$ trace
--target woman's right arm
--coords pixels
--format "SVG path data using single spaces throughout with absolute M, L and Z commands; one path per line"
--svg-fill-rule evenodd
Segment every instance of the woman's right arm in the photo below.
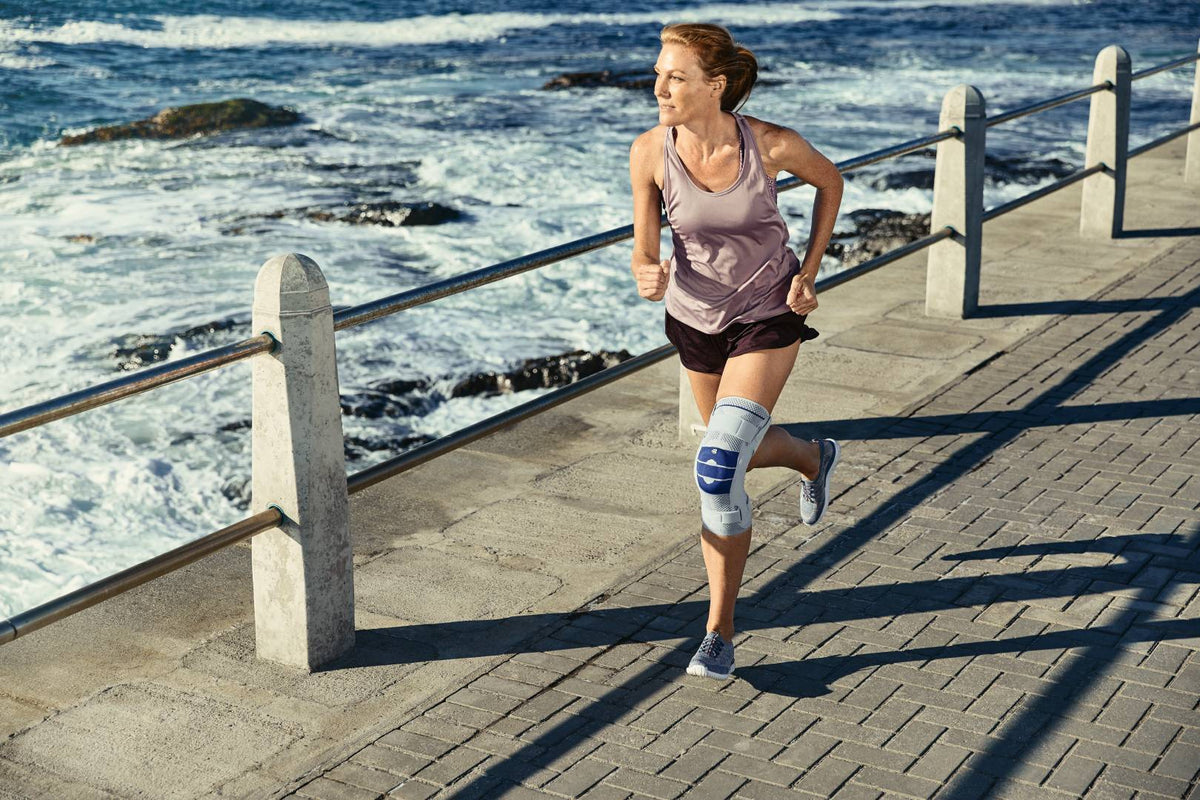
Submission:
M 640 296 L 652 301 L 661 300 L 665 293 L 669 277 L 669 259 L 660 260 L 661 212 L 661 193 L 654 179 L 654 152 L 652 131 L 640 135 L 633 143 L 630 150 L 630 172 L 634 211 L 634 245 L 631 260 L 631 270 L 635 278 Z

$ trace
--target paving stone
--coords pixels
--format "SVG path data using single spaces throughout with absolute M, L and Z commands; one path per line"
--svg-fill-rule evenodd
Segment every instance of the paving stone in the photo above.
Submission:
M 425 757 L 412 754 L 379 744 L 375 744 L 361 750 L 353 756 L 350 763 L 357 763 L 364 766 L 382 770 L 399 777 L 411 777 L 433 761 L 433 757 Z
M 745 778 L 716 770 L 714 770 L 692 785 L 686 793 L 687 800 L 727 800 L 735 795 L 738 790 L 747 782 Z
M 664 777 L 692 784 L 708 773 L 729 755 L 728 751 L 714 747 L 699 744 L 690 748 L 659 773 Z
M 644 773 L 628 767 L 622 767 L 605 779 L 603 783 L 620 788 L 627 789 L 637 794 L 655 798 L 659 800 L 672 800 L 682 795 L 689 788 L 688 784 Z
M 297 795 L 315 800 L 376 800 L 380 797 L 381 792 L 338 782 L 325 777 L 320 777 L 296 791 Z
M 1093 782 L 1105 765 L 1099 762 L 1090 760 L 1077 755 L 1070 755 L 1059 765 L 1055 768 L 1046 783 L 1048 787 L 1081 796 Z
M 545 784 L 544 788 L 548 791 L 573 797 L 579 796 L 598 783 L 618 768 L 613 765 L 589 759 L 584 759 L 569 768 L 556 778 Z
M 364 765 L 355 761 L 351 760 L 341 763 L 323 776 L 343 784 L 348 784 L 377 792 L 386 792 L 398 785 L 403 780 L 389 772 Z
M 822 796 L 828 797 L 838 791 L 845 782 L 860 769 L 859 765 L 831 757 L 826 757 L 810 769 L 796 784 L 794 788 Z

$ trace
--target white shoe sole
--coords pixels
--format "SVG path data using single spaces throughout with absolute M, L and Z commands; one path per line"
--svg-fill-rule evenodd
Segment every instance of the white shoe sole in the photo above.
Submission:
M 829 439 L 833 443 L 834 449 L 834 455 L 826 474 L 826 479 L 823 483 L 823 501 L 820 512 L 814 520 L 808 525 L 814 525 L 820 522 L 824 515 L 829 505 L 829 487 L 833 473 L 840 460 L 840 446 L 835 440 Z
M 713 672 L 700 665 L 689 665 L 686 670 L 687 674 L 700 677 L 705 677 L 720 680 L 726 680 L 731 678 L 733 674 L 732 668 L 729 673 L 719 673 Z

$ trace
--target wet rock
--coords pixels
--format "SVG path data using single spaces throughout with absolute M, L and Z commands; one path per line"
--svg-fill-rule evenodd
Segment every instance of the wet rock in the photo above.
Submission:
M 356 393 L 341 397 L 342 414 L 369 419 L 381 419 L 424 415 L 443 402 L 446 398 L 431 388 L 431 382 L 423 380 L 397 380 L 378 384 Z
M 460 219 L 463 215 L 458 210 L 432 202 L 409 203 L 390 201 L 371 203 L 360 203 L 335 211 L 310 210 L 304 213 L 308 218 L 319 221 L 336 221 L 359 225 L 377 225 L 385 227 L 397 227 L 401 225 L 435 225 Z
M 126 124 L 101 127 L 81 134 L 64 136 L 60 142 L 63 146 L 128 139 L 179 139 L 231 130 L 286 125 L 300 122 L 300 114 L 290 109 L 272 106 L 250 99 L 241 98 L 216 102 L 196 104 L 164 109 L 152 117 Z
M 884 209 L 861 209 L 849 213 L 851 221 L 855 224 L 855 231 L 835 232 L 826 253 L 840 257 L 844 265 L 848 267 L 859 264 L 929 234 L 930 213 L 910 214 Z
M 186 342 L 212 338 L 217 334 L 243 328 L 248 336 L 249 320 L 243 317 L 213 321 L 199 326 L 163 334 L 129 334 L 115 338 L 111 342 L 114 347 L 109 356 L 116 360 L 118 369 L 125 371 L 136 369 L 166 359 L 177 342 L 181 340 Z
M 581 350 L 554 356 L 527 360 L 514 369 L 503 373 L 491 372 L 477 374 L 457 383 L 451 391 L 451 398 L 476 395 L 494 395 L 532 389 L 566 385 L 615 365 L 632 357 L 628 351 L 593 353 Z
M 610 87 L 626 89 L 653 89 L 655 82 L 654 71 L 638 70 L 618 71 L 602 70 L 598 71 L 566 73 L 555 77 L 545 83 L 541 88 L 545 90 L 552 90 L 572 88 L 593 88 Z M 780 85 L 782 81 L 759 77 L 755 83 L 755 88 Z
M 643 70 L 617 71 L 604 70 L 596 72 L 585 72 L 565 73 L 549 80 L 542 86 L 542 90 L 553 90 L 569 88 L 583 88 L 612 87 L 630 89 L 652 89 L 655 82 L 654 73 Z
M 332 210 L 307 207 L 239 217 L 233 219 L 220 230 L 225 235 L 257 234 L 267 232 L 268 228 L 261 224 L 251 224 L 256 220 L 275 220 L 287 217 L 305 218 L 322 222 L 340 222 L 359 225 L 377 225 L 385 227 L 424 225 L 435 225 L 463 219 L 466 215 L 456 209 L 433 202 L 419 202 L 411 203 L 390 201 L 359 203 Z

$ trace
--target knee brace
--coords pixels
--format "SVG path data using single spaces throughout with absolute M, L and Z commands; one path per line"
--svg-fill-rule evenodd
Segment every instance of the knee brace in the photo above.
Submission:
M 769 427 L 770 415 L 766 409 L 754 401 L 738 397 L 726 397 L 716 403 L 696 457 L 696 481 L 701 493 L 701 516 L 706 529 L 719 536 L 735 536 L 751 527 L 751 505 L 744 488 L 744 478 L 748 464 Z

